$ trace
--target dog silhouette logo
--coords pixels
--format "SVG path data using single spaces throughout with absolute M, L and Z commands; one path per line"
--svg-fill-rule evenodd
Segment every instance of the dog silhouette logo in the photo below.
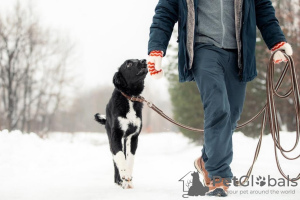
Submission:
M 183 192 L 187 192 L 187 193 L 182 195 L 182 197 L 187 198 L 189 197 L 187 196 L 204 196 L 207 191 L 208 193 L 209 188 L 203 185 L 200 180 L 199 177 L 199 173 L 190 171 L 178 181 L 183 181 Z

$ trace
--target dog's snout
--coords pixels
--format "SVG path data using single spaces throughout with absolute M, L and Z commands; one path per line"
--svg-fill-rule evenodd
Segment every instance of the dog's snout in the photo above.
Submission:
M 142 59 L 141 62 L 142 64 L 146 64 L 146 59 Z

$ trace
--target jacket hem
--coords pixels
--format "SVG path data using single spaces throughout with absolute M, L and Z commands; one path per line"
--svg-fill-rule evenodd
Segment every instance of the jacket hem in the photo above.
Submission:
M 245 78 L 242 79 L 244 80 L 240 81 L 244 83 L 252 81 L 257 75 L 257 73 L 255 73 L 255 74 L 249 77 Z

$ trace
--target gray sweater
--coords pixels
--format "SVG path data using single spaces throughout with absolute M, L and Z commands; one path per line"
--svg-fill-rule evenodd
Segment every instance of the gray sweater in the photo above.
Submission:
M 222 48 L 235 49 L 237 48 L 236 33 L 235 29 L 234 8 L 234 0 L 199 0 L 197 8 L 198 10 L 198 26 L 196 26 L 196 31 L 195 42 L 211 43 L 218 47 Z

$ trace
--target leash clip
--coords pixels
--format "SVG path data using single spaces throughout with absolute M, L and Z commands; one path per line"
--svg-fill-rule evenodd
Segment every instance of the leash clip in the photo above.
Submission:
M 135 101 L 132 99 L 137 97 L 136 96 L 133 96 L 129 99 L 133 102 Z

